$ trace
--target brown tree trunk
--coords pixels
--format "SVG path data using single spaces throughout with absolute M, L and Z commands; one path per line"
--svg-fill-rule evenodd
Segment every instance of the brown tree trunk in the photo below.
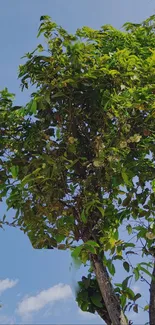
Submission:
M 108 312 L 106 312 L 100 309 L 96 308 L 96 310 L 99 316 L 103 319 L 106 324 L 107 325 L 112 325 L 111 319 L 110 318 Z
M 118 299 L 114 292 L 113 287 L 109 278 L 109 276 L 105 266 L 104 266 L 102 262 L 97 255 L 91 254 L 91 260 L 93 264 L 94 272 L 95 272 L 99 287 L 108 312 L 112 325 L 127 325 L 128 323 L 121 309 L 121 307 Z
M 155 257 L 154 259 L 154 263 L 153 267 L 152 278 L 150 286 L 150 298 L 149 313 L 149 321 L 150 325 L 155 325 Z

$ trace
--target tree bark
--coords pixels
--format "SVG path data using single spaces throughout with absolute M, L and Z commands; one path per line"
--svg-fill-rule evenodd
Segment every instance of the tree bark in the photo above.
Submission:
M 152 278 L 150 286 L 150 298 L 149 313 L 149 321 L 150 325 L 155 325 L 155 257 L 154 260 L 153 267 Z
M 99 287 L 109 315 L 112 325 L 128 325 L 128 322 L 125 317 L 121 308 L 119 301 L 115 293 L 112 285 L 107 271 L 105 266 L 104 266 L 102 262 L 97 255 L 91 254 L 91 260 L 93 264 L 94 272 L 95 272 Z
M 102 310 L 98 308 L 96 308 L 96 310 L 99 316 L 103 319 L 106 324 L 107 325 L 112 325 L 112 323 L 108 313 L 108 311 Z

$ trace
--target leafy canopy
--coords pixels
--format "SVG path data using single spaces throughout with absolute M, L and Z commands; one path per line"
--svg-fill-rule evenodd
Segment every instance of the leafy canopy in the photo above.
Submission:
M 155 206 L 155 171 L 154 167 L 155 145 L 155 42 L 154 25 L 155 17 L 153 16 L 141 24 L 126 23 L 122 32 L 109 25 L 102 26 L 100 30 L 96 30 L 86 27 L 79 29 L 72 35 L 52 21 L 48 16 L 42 16 L 38 36 L 44 34 L 46 45 L 39 44 L 33 52 L 25 54 L 26 62 L 19 67 L 22 89 L 27 88 L 34 84 L 36 91 L 31 94 L 31 101 L 24 107 L 14 107 L 12 95 L 5 88 L 0 94 L 0 194 L 1 198 L 7 196 L 7 207 L 17 210 L 11 225 L 20 227 L 29 237 L 34 248 L 52 248 L 65 249 L 69 248 L 73 250 L 73 257 L 78 258 L 85 264 L 89 259 L 89 253 L 103 255 L 104 251 L 111 255 L 110 260 L 104 256 L 104 262 L 111 274 L 115 275 L 114 259 L 122 260 L 125 270 L 129 272 L 130 266 L 123 254 L 127 250 L 129 255 L 136 245 L 119 239 L 118 229 L 125 219 L 143 220 L 139 227 L 133 229 L 130 222 L 127 226 L 128 234 L 136 231 L 138 238 L 143 238 L 145 245 L 143 252 L 150 254 L 155 238 L 155 228 L 153 215 Z M 133 270 L 138 280 L 142 264 Z M 135 301 L 132 292 L 128 290 L 125 296 Z M 117 290 L 120 294 L 124 290 L 117 286 Z M 121 302 L 124 307 L 126 302 L 123 297 Z M 123 286 L 127 288 L 128 279 Z M 75 245 L 79 240 L 82 245 Z M 98 303 L 98 309 L 101 302 L 101 298 Z

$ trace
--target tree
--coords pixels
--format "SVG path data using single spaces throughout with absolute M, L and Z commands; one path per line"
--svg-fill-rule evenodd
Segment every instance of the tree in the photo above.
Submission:
M 154 30 L 155 15 L 140 24 L 125 23 L 123 32 L 108 25 L 102 26 L 99 31 L 86 27 L 79 29 L 72 35 L 52 21 L 49 16 L 42 16 L 38 36 L 44 34 L 46 45 L 39 44 L 33 52 L 25 54 L 26 62 L 19 67 L 22 89 L 35 85 L 36 91 L 31 94 L 31 100 L 25 107 L 13 105 L 13 96 L 7 89 L 1 90 L 0 107 L 0 128 L 1 138 L 0 142 L 1 164 L 0 174 L 1 180 L 0 188 L 1 198 L 6 197 L 7 208 L 17 210 L 13 220 L 6 221 L 5 215 L 1 223 L 17 226 L 28 235 L 34 248 L 46 248 L 71 249 L 74 260 L 90 266 L 87 277 L 83 277 L 79 284 L 77 300 L 82 310 L 98 313 L 106 323 L 115 325 L 128 323 L 125 313 L 127 309 L 132 307 L 138 313 L 137 299 L 142 295 L 135 295 L 128 284 L 134 275 L 136 280 L 144 278 L 143 273 L 149 276 L 150 296 L 150 304 L 143 309 L 149 309 L 150 324 L 155 324 L 155 271 L 154 258 L 155 224 L 154 220 L 155 190 L 155 170 L 154 166 L 155 144 L 154 120 L 155 116 L 155 37 Z M 114 284 L 111 277 L 115 275 L 115 261 L 119 261 L 130 275 L 118 284 Z M 137 242 L 141 244 L 142 262 L 133 267 L 129 261 L 128 256 L 136 253 Z M 135 240 L 125 242 L 120 236 L 118 228 L 125 223 L 129 235 L 134 234 Z M 148 256 L 151 260 L 147 262 L 143 261 L 144 256 Z

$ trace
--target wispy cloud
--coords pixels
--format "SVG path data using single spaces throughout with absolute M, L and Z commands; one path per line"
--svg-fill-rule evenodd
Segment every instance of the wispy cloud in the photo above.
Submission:
M 32 313 L 40 310 L 46 306 L 47 304 L 52 303 L 65 299 L 72 297 L 72 291 L 69 285 L 62 284 L 58 284 L 46 290 L 44 290 L 40 292 L 35 296 L 31 296 L 23 298 L 23 300 L 18 304 L 17 311 L 18 314 L 23 317 L 29 317 Z
M 17 284 L 18 280 L 12 280 L 8 278 L 5 278 L 7 279 L 0 280 L 0 294 L 1 294 L 8 289 L 11 289 L 12 288 Z

